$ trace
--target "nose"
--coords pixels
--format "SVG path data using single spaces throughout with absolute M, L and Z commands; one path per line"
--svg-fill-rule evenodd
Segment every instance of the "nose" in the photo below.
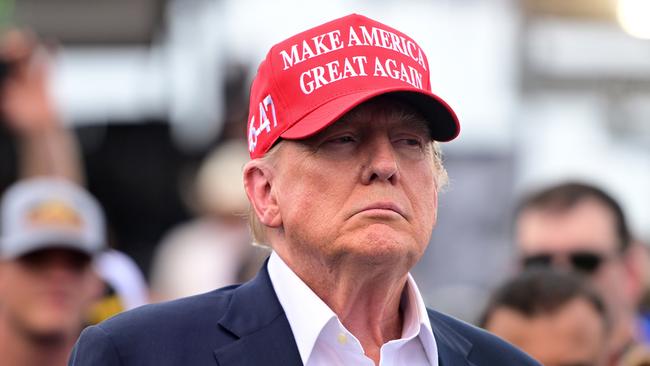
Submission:
M 44 267 L 42 271 L 42 276 L 47 279 L 48 283 L 59 286 L 59 285 L 68 284 L 75 280 L 77 274 L 70 268 L 62 263 L 56 262 L 53 263 L 51 262 Z
M 570 259 L 567 255 L 563 254 L 554 254 L 551 262 L 554 267 L 560 268 L 564 270 L 570 270 L 572 269 Z
M 378 137 L 371 140 L 365 152 L 367 158 L 366 160 L 367 164 L 364 168 L 362 176 L 362 183 L 369 184 L 378 181 L 395 184 L 399 178 L 399 172 L 397 159 L 394 148 L 388 138 L 382 138 Z

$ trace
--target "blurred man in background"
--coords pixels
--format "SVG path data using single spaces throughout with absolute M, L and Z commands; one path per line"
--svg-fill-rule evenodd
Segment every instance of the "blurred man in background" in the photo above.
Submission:
M 515 226 L 515 238 L 521 263 L 524 267 L 553 266 L 572 270 L 587 276 L 604 299 L 612 325 L 612 330 L 609 345 L 609 364 L 614 365 L 627 353 L 640 346 L 637 337 L 636 311 L 643 285 L 642 272 L 636 257 L 643 254 L 638 246 L 632 244 L 632 240 L 622 208 L 613 198 L 603 191 L 593 186 L 577 183 L 565 183 L 545 189 L 529 196 L 522 201 L 517 211 Z
M 524 272 L 507 282 L 495 292 L 479 324 L 487 330 L 516 345 L 546 366 L 605 366 L 607 361 L 606 346 L 609 329 L 607 323 L 605 306 L 595 291 L 580 277 L 569 272 L 549 269 L 535 269 Z
M 101 284 L 91 267 L 91 258 L 105 246 L 103 217 L 97 202 L 85 191 L 72 183 L 59 179 L 42 178 L 21 181 L 8 189 L 3 197 L 0 215 L 1 224 L 0 239 L 0 366 L 52 366 L 65 365 L 71 348 L 83 325 L 89 308 L 101 290 Z
M 78 195 L 89 197 L 101 223 L 102 244 L 104 241 L 104 213 L 91 196 L 80 187 L 85 182 L 81 156 L 76 137 L 71 129 L 65 126 L 56 108 L 50 89 L 51 50 L 47 50 L 34 34 L 25 30 L 11 29 L 0 36 L 0 59 L 5 68 L 0 81 L 0 105 L 1 119 L 15 141 L 18 153 L 18 178 L 28 183 L 33 178 L 44 178 L 41 183 L 44 191 L 51 189 L 56 190 L 62 179 L 75 190 L 80 191 Z M 113 249 L 99 254 L 93 268 L 101 280 L 104 296 L 98 296 L 89 314 L 84 313 L 84 320 L 94 324 L 123 310 L 142 305 L 148 301 L 148 290 L 143 276 L 131 258 Z M 17 219 L 8 216 L 7 220 Z

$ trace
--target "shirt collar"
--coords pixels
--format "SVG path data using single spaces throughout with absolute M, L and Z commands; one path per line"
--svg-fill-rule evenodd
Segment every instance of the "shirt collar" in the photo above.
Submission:
M 293 271 L 276 253 L 272 252 L 268 264 L 268 272 L 279 301 L 284 310 L 293 333 L 299 352 L 305 365 L 322 330 L 332 318 L 339 320 L 336 315 Z M 401 339 L 419 337 L 431 365 L 438 365 L 437 348 L 425 304 L 412 276 L 408 274 L 407 285 L 404 292 L 401 305 L 405 315 L 402 335 Z
M 405 313 L 402 338 L 409 338 L 419 336 L 428 359 L 431 365 L 438 365 L 438 351 L 428 314 L 427 309 L 418 287 L 410 273 L 407 278 L 407 284 L 405 288 L 405 292 L 402 299 L 402 305 Z

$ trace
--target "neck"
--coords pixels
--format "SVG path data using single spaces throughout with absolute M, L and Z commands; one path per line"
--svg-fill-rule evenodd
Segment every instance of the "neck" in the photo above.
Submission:
M 403 281 L 370 280 L 366 282 L 353 279 L 345 280 L 340 280 L 338 288 L 335 290 L 317 293 L 324 301 L 338 316 L 342 324 L 360 341 L 366 355 L 378 364 L 379 362 L 381 346 L 391 340 L 400 338 L 402 333 L 403 315 L 400 309 L 400 299 L 406 280 L 405 276 Z
M 402 333 L 403 315 L 400 309 L 400 304 L 407 280 L 407 270 L 397 271 L 395 266 L 365 266 L 355 262 L 348 265 L 341 263 L 337 266 L 301 261 L 301 263 L 294 263 L 284 260 L 288 265 L 334 312 L 342 323 L 360 342 L 366 355 L 373 360 L 375 364 L 379 364 L 381 346 L 391 340 L 400 338 Z
M 23 366 L 39 366 L 43 365 L 54 366 L 62 366 L 66 365 L 73 343 L 73 339 L 45 339 L 34 336 L 30 336 L 26 331 L 18 329 L 9 322 L 5 314 L 0 313 L 0 365 Z

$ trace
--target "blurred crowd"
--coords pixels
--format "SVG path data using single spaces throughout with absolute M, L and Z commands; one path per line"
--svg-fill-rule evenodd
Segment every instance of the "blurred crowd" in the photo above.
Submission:
M 61 119 L 50 92 L 48 68 L 53 50 L 46 48 L 32 33 L 14 30 L 4 34 L 0 44 L 1 76 L 0 106 L 3 126 L 9 131 L 16 150 L 17 180 L 3 192 L 0 221 L 0 365 L 65 365 L 73 343 L 84 326 L 97 323 L 120 312 L 154 301 L 169 300 L 244 281 L 252 277 L 268 253 L 251 245 L 244 216 L 248 206 L 241 182 L 241 168 L 247 158 L 247 149 L 242 140 L 225 142 L 205 159 L 187 196 L 196 214 L 195 219 L 169 231 L 151 256 L 153 260 L 149 282 L 131 256 L 115 249 L 107 229 L 110 225 L 100 204 L 85 187 L 86 177 L 78 140 Z
M 16 150 L 17 180 L 3 192 L 0 214 L 0 365 L 65 365 L 70 349 L 84 325 L 94 324 L 120 312 L 150 302 L 170 300 L 245 281 L 256 274 L 269 252 L 252 244 L 245 217 L 249 206 L 241 182 L 242 167 L 249 155 L 235 122 L 230 124 L 231 133 L 206 156 L 183 195 L 194 218 L 169 229 L 149 254 L 151 266 L 143 270 L 110 235 L 110 224 L 100 203 L 86 188 L 87 179 L 78 140 L 57 111 L 48 88 L 48 66 L 53 52 L 27 31 L 5 32 L 0 43 L 0 105 L 3 128 L 9 131 Z M 650 306 L 648 299 L 650 268 L 647 249 L 629 230 L 623 210 L 612 196 L 590 183 L 565 182 L 533 193 L 521 199 L 515 214 L 513 237 L 517 271 L 495 291 L 482 315 L 479 325 L 523 349 L 546 366 L 650 366 Z

